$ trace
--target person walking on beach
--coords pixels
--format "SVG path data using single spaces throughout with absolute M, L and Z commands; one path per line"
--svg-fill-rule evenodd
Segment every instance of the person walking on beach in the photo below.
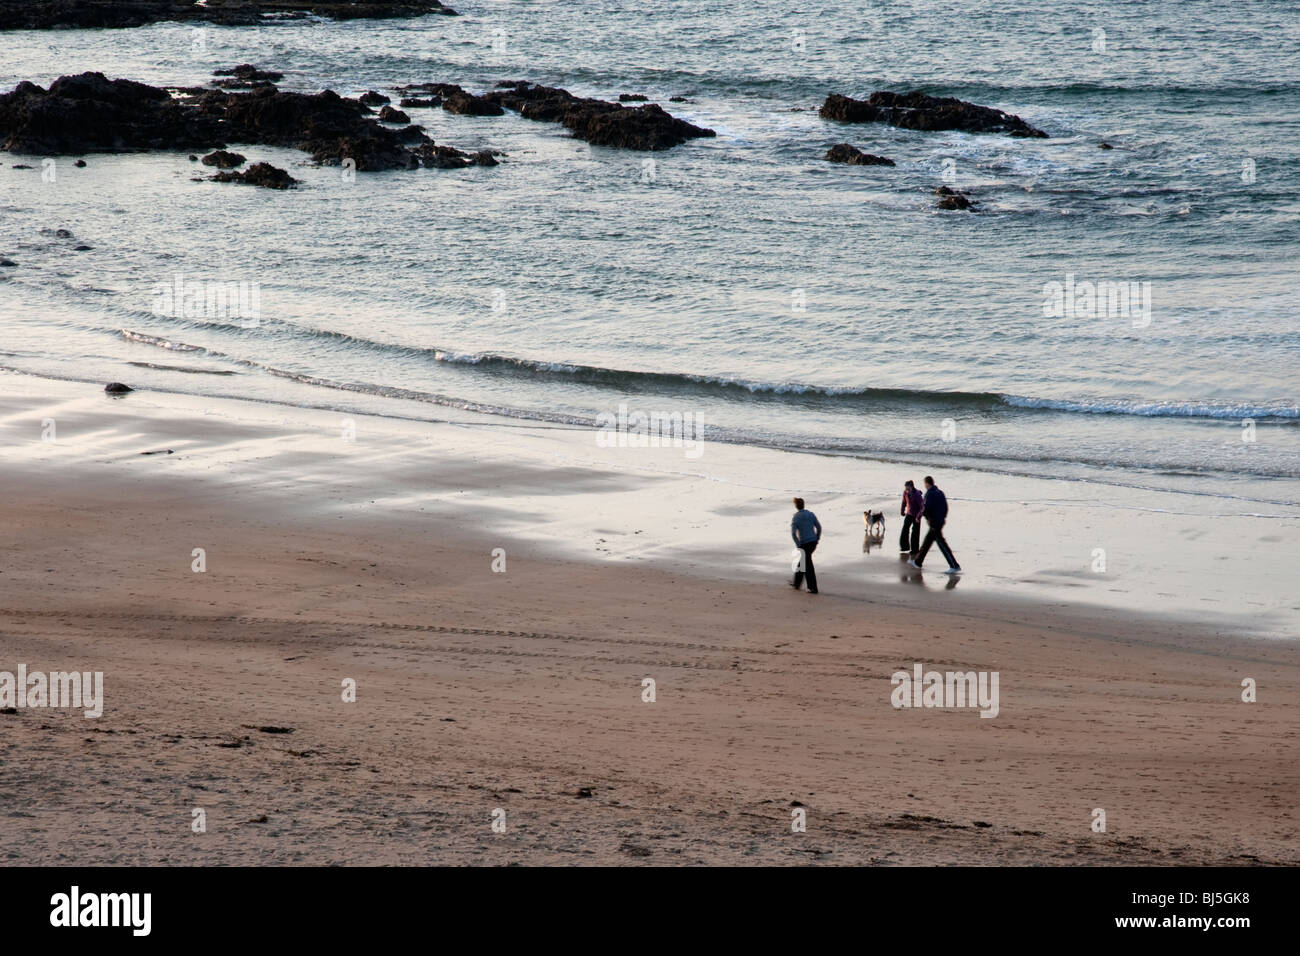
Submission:
M 941 552 L 950 565 L 946 573 L 952 574 L 959 573 L 961 569 L 943 535 L 943 528 L 947 518 L 948 506 L 945 494 L 936 486 L 932 477 L 926 476 L 923 481 L 926 487 L 923 504 L 923 514 L 928 524 L 928 530 L 919 553 L 907 563 L 911 566 L 920 570 L 925 557 L 933 543 L 937 543 Z
M 904 519 L 899 541 L 900 553 L 908 553 L 914 559 L 919 551 L 920 523 L 923 512 L 923 497 L 920 491 L 915 488 L 913 481 L 907 480 L 904 487 L 900 514 Z
M 799 590 L 806 575 L 809 594 L 818 593 L 816 576 L 812 556 L 818 542 L 822 529 L 816 515 L 805 508 L 805 501 L 796 496 L 793 501 L 796 510 L 791 522 L 791 534 L 796 548 L 802 552 L 793 576 L 792 587 Z

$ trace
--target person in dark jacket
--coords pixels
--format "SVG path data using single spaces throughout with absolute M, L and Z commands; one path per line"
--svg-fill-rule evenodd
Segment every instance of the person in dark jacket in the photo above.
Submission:
M 818 594 L 817 582 L 812 556 L 818 542 L 822 529 L 816 515 L 805 508 L 805 501 L 796 496 L 793 500 L 796 510 L 791 523 L 791 534 L 796 548 L 802 552 L 795 567 L 792 585 L 796 590 L 800 588 L 806 575 L 809 593 Z
M 899 541 L 900 553 L 909 553 L 914 559 L 919 549 L 920 523 L 923 512 L 923 497 L 920 491 L 915 488 L 913 481 L 909 480 L 905 482 L 900 513 L 903 518 L 903 525 Z
M 943 534 L 943 529 L 948 513 L 948 506 L 945 494 L 936 486 L 932 477 L 926 475 L 924 482 L 926 489 L 923 504 L 923 514 L 928 524 L 928 529 L 924 541 L 918 554 L 908 562 L 911 567 L 921 569 L 925 557 L 932 544 L 937 543 L 941 552 L 950 565 L 946 573 L 953 574 L 962 571 Z

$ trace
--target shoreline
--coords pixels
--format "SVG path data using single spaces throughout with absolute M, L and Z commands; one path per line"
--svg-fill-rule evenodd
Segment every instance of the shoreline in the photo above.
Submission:
M 60 449 L 76 442 L 90 456 L 100 451 L 71 431 L 84 418 L 155 433 L 177 451 L 167 472 L 190 472 L 198 461 L 206 473 L 233 477 L 240 456 L 220 453 L 222 428 L 279 438 L 281 485 L 301 473 L 303 480 L 357 490 L 373 477 L 389 508 L 404 509 L 422 490 L 408 470 L 382 470 L 363 479 L 345 465 L 366 458 L 378 442 L 407 448 L 412 466 L 437 460 L 426 444 L 437 441 L 452 453 L 501 468 L 558 461 L 605 505 L 576 516 L 564 512 L 563 493 L 539 479 L 536 494 L 526 482 L 513 482 L 482 500 L 493 533 L 517 536 L 574 559 L 617 559 L 698 570 L 707 577 L 766 582 L 786 573 L 789 497 L 801 493 L 826 526 L 817 567 L 834 562 L 841 596 L 897 601 L 894 583 L 946 589 L 961 606 L 982 601 L 1067 608 L 1080 604 L 1085 616 L 1110 611 L 1218 635 L 1255 635 L 1290 640 L 1300 635 L 1300 598 L 1289 594 L 1290 569 L 1300 558 L 1300 525 L 1292 515 L 1250 510 L 1233 513 L 1201 510 L 1202 494 L 936 464 L 932 469 L 955 506 L 947 531 L 966 572 L 953 583 L 931 561 L 919 577 L 895 557 L 898 487 L 905 476 L 919 482 L 926 470 L 909 462 L 702 439 L 694 449 L 603 447 L 597 427 L 510 417 L 442 404 L 437 418 L 397 415 L 401 402 L 390 399 L 381 412 L 341 405 L 302 405 L 260 397 L 243 399 L 143 388 L 120 398 L 105 396 L 93 382 L 0 372 L 0 397 L 27 387 L 46 396 L 30 401 L 34 421 L 9 435 L 36 461 L 56 446 L 29 442 L 40 433 L 35 419 L 68 412 L 60 427 Z M 857 536 L 864 508 L 885 510 L 886 532 L 880 541 Z M 191 435 L 193 417 L 226 423 Z M 667 496 L 685 494 L 698 505 L 676 509 Z M 551 531 L 563 522 L 574 526 L 560 536 Z M 647 495 L 644 488 L 662 486 L 663 495 Z
M 664 456 L 628 462 L 571 433 L 451 424 L 407 423 L 353 414 L 355 441 L 338 438 L 340 414 L 145 391 L 110 400 L 87 385 L 0 375 L 0 429 L 12 518 L 0 587 L 5 669 L 104 671 L 105 715 L 92 721 L 56 710 L 5 715 L 13 820 L 0 845 L 11 862 L 146 863 L 1187 863 L 1299 863 L 1291 795 L 1297 786 L 1297 721 L 1285 703 L 1300 691 L 1300 651 L 1294 641 L 1243 636 L 1245 597 L 1220 621 L 1135 612 L 1120 595 L 1108 606 L 1071 600 L 1077 580 L 1025 586 L 995 578 L 1020 555 L 951 484 L 953 545 L 969 573 L 950 591 L 928 570 L 917 587 L 891 563 L 896 519 L 870 554 L 845 515 L 875 487 L 877 470 L 857 463 L 822 480 L 841 492 L 808 498 L 829 532 L 817 556 L 822 595 L 794 594 L 784 583 L 790 482 L 808 469 L 808 456 L 709 447 L 707 478 Z M 1000 672 L 1000 713 L 892 708 L 890 674 L 913 665 Z M 1088 525 L 1045 503 L 1033 510 L 1034 542 Z M 1259 703 L 1239 702 L 1242 676 L 1259 681 Z M 1175 517 L 1148 517 L 1155 531 L 1189 531 Z M 808 833 L 790 833 L 794 805 L 807 809 Z M 208 833 L 190 832 L 192 808 L 207 808 Z M 1090 831 L 1094 807 L 1107 808 L 1108 832 Z M 338 685 L 356 678 L 357 703 L 340 702 Z M 38 440 L 43 419 L 56 421 L 58 442 Z M 489 828 L 497 807 L 511 820 L 504 835 Z M 37 773 L 19 761 L 38 747 L 45 756 Z M 658 700 L 642 701 L 645 677 L 657 679 Z M 493 572 L 494 548 L 505 549 L 505 573 Z M 206 570 L 192 571 L 194 547 L 204 548 Z

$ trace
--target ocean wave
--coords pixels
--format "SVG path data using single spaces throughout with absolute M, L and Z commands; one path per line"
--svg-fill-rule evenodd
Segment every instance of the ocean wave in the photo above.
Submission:
M 1150 417 L 1174 417 L 1231 420 L 1255 419 L 1260 420 L 1300 420 L 1300 406 L 1191 402 L 1145 402 L 1110 400 L 1084 401 L 1063 400 L 1004 395 L 1001 400 L 1014 407 L 1092 414 L 1111 414 Z
M 163 337 L 122 329 L 121 334 L 124 339 L 141 344 L 151 345 L 156 347 L 174 351 L 191 352 L 209 351 L 200 346 L 191 345 L 184 343 L 174 342 Z
M 1242 474 L 1234 468 L 1185 462 L 1173 467 L 1168 463 L 1122 460 L 1111 454 L 1101 457 L 1038 450 L 1032 443 L 983 448 L 972 445 L 937 447 L 933 441 L 911 441 L 862 435 L 838 437 L 798 435 L 743 427 L 710 425 L 705 436 L 708 441 L 801 453 L 851 457 L 929 467 L 940 459 L 950 467 L 971 468 L 1007 475 L 1095 482 L 1098 478 L 1061 473 L 1062 464 L 1100 470 L 1106 484 L 1160 491 L 1162 486 L 1133 478 L 1144 474 L 1151 477 L 1171 475 L 1199 478 L 1242 478 Z M 592 429 L 597 423 L 596 415 L 516 406 L 391 385 L 341 380 L 284 369 L 252 361 L 233 359 L 240 364 L 277 377 L 339 393 L 389 399 L 458 410 L 509 420 L 510 427 Z M 1288 498 L 1260 498 L 1257 493 L 1240 497 L 1220 487 L 1209 491 L 1185 490 L 1189 493 L 1292 507 L 1300 504 Z M 1295 480 L 1300 474 L 1291 466 L 1274 467 L 1253 462 L 1250 475 L 1255 478 Z M 306 408 L 351 410 L 330 400 L 296 401 L 283 403 Z M 396 404 L 382 413 L 390 417 L 418 421 L 445 421 L 404 413 Z M 79 375 L 66 376 L 39 371 L 40 377 L 84 381 Z M 0 366 L 0 373 L 34 374 L 27 370 Z M 212 394 L 185 388 L 158 389 L 193 394 Z M 277 403 L 273 400 L 239 395 L 243 400 Z M 208 355 L 221 356 L 215 351 L 197 348 Z M 1132 478 L 1124 478 L 1124 469 L 1132 471 Z
M 722 397 L 776 400 L 791 397 L 807 401 L 861 405 L 928 406 L 955 409 L 1019 409 L 1028 413 L 1045 412 L 1233 420 L 1300 421 L 1300 407 L 1274 404 L 1149 401 L 1116 398 L 1060 399 L 999 393 L 876 387 L 835 386 L 790 382 L 764 382 L 735 377 L 622 369 L 485 353 L 470 353 L 440 348 L 389 344 L 336 332 L 309 330 L 279 322 L 276 326 L 300 334 L 324 337 L 373 351 L 398 352 L 486 374 L 524 376 L 534 380 L 554 379 L 597 387 L 711 394 Z M 120 335 L 129 341 L 175 351 L 198 352 L 286 376 L 300 376 L 308 384 L 327 384 L 309 373 L 285 372 L 253 360 L 242 359 L 219 351 L 159 336 L 123 329 Z M 438 400 L 453 403 L 457 400 L 438 395 Z

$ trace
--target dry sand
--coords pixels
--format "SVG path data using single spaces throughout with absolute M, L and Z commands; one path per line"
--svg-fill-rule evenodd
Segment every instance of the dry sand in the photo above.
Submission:
M 6 448 L 4 558 L 0 565 L 0 670 L 103 670 L 107 703 L 99 720 L 52 708 L 0 715 L 0 859 L 12 864 L 946 864 L 1203 864 L 1300 862 L 1294 801 L 1300 779 L 1298 645 L 1096 604 L 1029 600 L 987 589 L 966 595 L 926 572 L 925 585 L 855 588 L 831 549 L 821 596 L 792 592 L 778 570 L 709 564 L 700 548 L 675 565 L 665 501 L 684 524 L 708 529 L 683 478 L 579 466 L 474 425 L 359 424 L 388 438 L 331 451 L 309 435 L 339 416 L 138 393 L 115 403 L 83 387 L 8 376 L 0 384 L 0 439 Z M 893 709 L 890 674 L 918 662 L 945 669 L 999 671 L 1000 714 L 984 720 L 975 709 Z M 732 487 L 734 514 L 789 513 Z M 46 414 L 61 424 L 57 443 L 37 439 Z M 1259 702 L 1240 701 L 1242 678 L 1258 681 Z M 792 808 L 806 810 L 807 833 L 791 832 Z M 1106 810 L 1106 833 L 1092 832 L 1092 809 Z M 506 549 L 506 572 L 491 571 L 495 547 Z M 356 703 L 342 701 L 343 680 L 357 681 Z M 607 538 L 591 540 L 590 520 L 610 525 Z M 208 570 L 191 571 L 193 549 L 202 547 Z M 642 679 L 656 681 L 657 700 L 643 702 Z M 205 811 L 206 833 L 192 832 L 194 809 Z M 492 832 L 495 809 L 505 810 L 505 833 Z

